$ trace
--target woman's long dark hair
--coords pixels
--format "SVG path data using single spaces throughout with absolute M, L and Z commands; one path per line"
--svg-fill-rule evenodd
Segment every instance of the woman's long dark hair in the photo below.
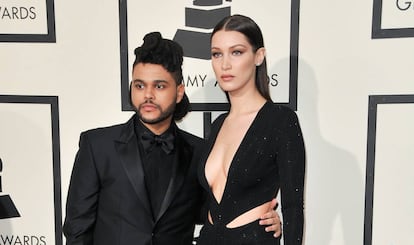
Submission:
M 247 39 L 250 44 L 253 48 L 253 52 L 255 52 L 260 48 L 264 47 L 264 43 L 263 36 L 261 30 L 257 24 L 250 18 L 242 15 L 237 14 L 226 17 L 219 22 L 215 27 L 212 33 L 211 38 L 218 31 L 222 30 L 227 31 L 236 31 L 242 33 Z M 267 73 L 266 56 L 263 61 L 260 65 L 256 67 L 256 71 L 255 84 L 259 92 L 266 100 L 271 101 L 271 98 L 269 88 L 269 79 Z M 228 97 L 227 92 L 226 95 Z

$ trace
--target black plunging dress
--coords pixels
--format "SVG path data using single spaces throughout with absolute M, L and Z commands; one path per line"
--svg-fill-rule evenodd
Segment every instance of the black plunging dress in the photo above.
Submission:
M 228 173 L 227 180 L 221 201 L 218 203 L 211 190 L 205 175 L 205 165 L 220 129 L 228 113 L 219 116 L 213 124 L 204 155 L 202 157 L 198 173 L 199 180 L 204 189 L 208 192 L 208 208 L 212 218 L 213 225 L 207 219 L 201 230 L 197 243 L 199 245 L 245 244 L 254 245 L 280 244 L 280 240 L 273 237 L 273 232 L 265 232 L 264 226 L 259 225 L 258 220 L 236 228 L 229 228 L 225 226 L 239 216 L 253 208 L 272 200 L 277 194 L 280 188 L 283 223 L 283 239 L 285 245 L 298 245 L 302 243 L 303 227 L 303 200 L 305 161 L 305 150 L 301 131 L 296 114 L 290 109 L 286 107 L 267 102 L 260 110 L 251 124 L 233 158 Z

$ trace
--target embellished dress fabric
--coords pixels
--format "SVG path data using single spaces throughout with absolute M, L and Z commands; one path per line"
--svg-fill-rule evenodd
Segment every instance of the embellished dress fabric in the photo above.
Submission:
M 199 181 L 208 194 L 208 209 L 212 219 L 212 224 L 207 218 L 196 244 L 201 245 L 213 244 L 218 245 L 224 244 L 255 245 L 280 244 L 280 239 L 273 238 L 273 232 L 266 232 L 265 227 L 260 225 L 258 220 L 235 228 L 229 228 L 225 226 L 242 214 L 273 199 L 280 189 L 283 225 L 283 240 L 285 245 L 302 245 L 303 225 L 303 202 L 305 159 L 305 150 L 301 131 L 296 114 L 291 109 L 268 102 L 260 109 L 240 144 L 231 162 L 223 195 L 219 204 L 213 194 L 205 174 L 205 165 L 223 123 L 228 114 L 222 114 L 214 122 L 198 172 Z

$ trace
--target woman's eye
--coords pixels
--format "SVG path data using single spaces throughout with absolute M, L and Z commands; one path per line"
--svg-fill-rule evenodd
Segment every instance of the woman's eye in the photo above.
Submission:
M 235 55 L 240 55 L 243 53 L 241 51 L 237 50 L 236 50 L 232 52 L 234 56 Z
M 212 57 L 216 58 L 221 56 L 221 53 L 217 52 L 213 52 L 212 55 Z

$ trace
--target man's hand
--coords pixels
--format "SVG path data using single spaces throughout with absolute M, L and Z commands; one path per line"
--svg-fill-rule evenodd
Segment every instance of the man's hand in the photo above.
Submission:
M 261 216 L 260 225 L 266 226 L 265 229 L 266 232 L 274 232 L 274 237 L 278 237 L 281 236 L 282 232 L 282 226 L 279 215 L 276 211 L 277 206 L 278 204 L 276 199 L 273 199 L 269 210 L 268 212 Z

